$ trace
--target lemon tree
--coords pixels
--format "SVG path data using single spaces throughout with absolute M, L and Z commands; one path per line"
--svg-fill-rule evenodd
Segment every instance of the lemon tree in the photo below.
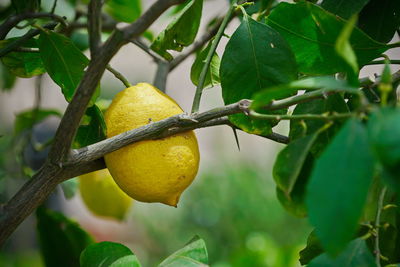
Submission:
M 299 254 L 299 263 L 311 266 L 394 266 L 400 264 L 400 238 L 399 181 L 400 153 L 398 91 L 400 80 L 399 63 L 400 5 L 398 0 L 311 1 L 245 0 L 221 1 L 225 7 L 207 14 L 208 0 L 157 0 L 149 4 L 139 0 L 42 0 L 13 0 L 0 2 L 0 74 L 1 100 L 8 99 L 22 79 L 34 84 L 36 92 L 33 107 L 16 112 L 13 126 L 0 116 L 0 245 L 9 246 L 7 240 L 24 220 L 36 211 L 40 247 L 47 266 L 140 266 L 140 260 L 126 245 L 109 242 L 98 243 L 73 220 L 51 209 L 49 197 L 61 183 L 66 197 L 73 197 L 77 189 L 74 177 L 79 177 L 81 196 L 90 211 L 102 217 L 122 218 L 128 216 L 132 198 L 140 202 L 161 203 L 177 208 L 181 194 L 193 183 L 199 168 L 199 146 L 193 130 L 221 125 L 284 144 L 270 173 L 276 184 L 276 198 L 290 214 L 307 219 L 314 229 Z M 141 77 L 134 72 L 129 79 L 112 67 L 113 59 L 123 46 L 136 45 L 154 61 L 141 62 L 136 58 L 117 58 L 132 65 L 156 64 L 154 82 L 143 81 L 133 86 L 129 81 Z M 159 264 L 161 266 L 202 266 L 210 264 L 203 239 L 197 237 Z M 194 94 L 191 110 L 184 111 L 168 94 L 173 81 L 167 82 L 171 72 L 185 61 L 193 62 L 185 78 L 194 82 L 192 88 L 178 88 Z M 58 86 L 67 106 L 65 110 L 49 109 L 43 81 L 47 77 Z M 211 99 L 202 93 L 205 87 L 221 91 L 220 101 L 225 104 L 205 111 L 200 104 Z M 114 99 L 106 98 L 104 72 L 110 72 L 121 86 L 112 88 Z M 26 183 L 16 191 L 8 185 L 15 176 Z M 374 78 L 364 76 L 370 65 L 378 65 Z M 288 121 L 287 127 L 276 128 L 283 120 Z

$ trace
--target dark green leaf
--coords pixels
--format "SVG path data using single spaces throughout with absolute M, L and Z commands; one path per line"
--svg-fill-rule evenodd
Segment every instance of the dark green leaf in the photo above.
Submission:
M 46 71 L 39 53 L 35 52 L 11 52 L 1 58 L 3 63 L 13 75 L 24 78 L 29 78 L 38 75 L 42 74 Z M 27 41 L 22 45 L 26 48 L 36 48 L 38 47 L 35 39 L 31 39 Z M 12 38 L 6 40 L 0 41 L 0 48 L 4 47 L 11 42 L 15 41 L 18 38 Z
M 318 135 L 318 132 L 314 132 L 313 134 L 297 139 L 289 143 L 278 155 L 275 162 L 273 169 L 273 177 L 278 187 L 288 196 L 292 191 L 299 176 L 304 163 L 311 148 Z
M 272 87 L 261 91 L 256 93 L 253 97 L 254 100 L 251 106 L 252 109 L 255 109 L 263 107 L 269 104 L 273 100 L 281 99 L 295 93 L 299 90 L 327 89 L 332 90 L 341 90 L 345 92 L 356 92 L 358 88 L 352 87 L 342 80 L 338 80 L 333 77 L 329 76 L 324 76 L 320 77 L 310 77 L 299 80 L 294 81 L 287 84 Z
M 37 226 L 41 251 L 46 266 L 73 267 L 79 267 L 79 258 L 81 253 L 89 244 L 93 243 L 93 239 L 75 222 L 72 221 L 60 213 L 41 207 L 37 211 Z
M 354 236 L 360 218 L 362 213 L 372 179 L 374 167 L 374 159 L 368 145 L 368 140 L 367 131 L 361 122 L 355 119 L 350 119 L 342 128 L 316 162 L 307 189 L 306 203 L 311 224 L 315 226 L 317 235 L 326 251 L 333 255 L 337 255 L 347 244 Z
M 400 109 L 392 108 L 384 108 L 380 109 L 373 113 L 368 123 L 368 128 L 370 139 L 370 143 L 376 156 L 384 166 L 393 167 L 400 164 Z
M 63 191 L 64 195 L 64 196 L 66 199 L 70 199 L 75 196 L 76 191 L 77 193 L 78 185 L 78 180 L 75 178 L 64 181 L 64 182 L 61 183 L 61 187 Z
M 292 115 L 309 114 L 322 114 L 328 112 L 346 113 L 349 111 L 345 101 L 340 94 L 334 94 L 325 99 L 317 99 L 310 102 L 298 104 L 294 110 Z M 303 136 L 308 135 L 320 130 L 327 123 L 320 120 L 305 120 L 301 121 L 297 120 L 290 121 L 290 128 L 289 137 L 294 140 Z M 312 154 L 316 157 L 323 151 L 327 144 L 329 144 L 341 126 L 344 120 L 338 120 L 327 129 L 320 133 L 317 140 L 311 149 Z
M 81 267 L 98 267 L 102 266 L 125 267 L 139 267 L 141 266 L 136 256 L 132 253 L 130 249 L 123 245 L 118 243 L 110 242 L 102 242 L 89 245 L 82 253 L 80 257 L 80 261 Z
M 60 86 L 65 97 L 68 102 L 72 100 L 72 98 L 81 79 L 83 77 L 84 71 L 89 61 L 86 57 L 73 43 L 70 39 L 60 34 L 51 31 L 41 32 L 38 42 L 42 59 L 45 67 L 49 75 L 53 80 L 57 84 Z M 92 97 L 91 104 L 93 104 L 98 95 L 97 93 Z
M 335 51 L 335 43 L 339 35 L 345 24 L 345 21 L 327 12 L 318 6 L 308 2 L 301 2 L 293 4 L 283 2 L 274 8 L 267 20 L 267 24 L 274 28 L 284 37 L 291 47 L 295 55 L 300 72 L 307 74 L 318 75 L 330 74 L 347 71 L 347 64 Z M 352 33 L 349 41 L 356 55 L 358 64 L 360 67 L 378 57 L 389 48 L 386 45 L 375 41 L 358 29 L 356 27 Z
M 16 76 L 10 72 L 10 70 L 4 66 L 4 65 L 1 61 L 0 64 L 0 89 L 2 89 L 4 91 L 9 91 L 14 85 L 16 80 Z
M 161 263 L 160 263 L 159 267 L 163 267 L 167 266 L 171 267 L 176 266 L 208 266 L 208 254 L 206 248 L 205 242 L 196 235 L 186 246 L 172 254 Z
M 191 68 L 191 80 L 193 84 L 197 86 L 200 76 L 202 70 L 206 62 L 205 62 L 211 46 L 211 41 L 208 46 L 198 54 Z M 220 82 L 219 72 L 220 64 L 220 59 L 217 54 L 218 53 L 215 53 L 212 58 L 208 72 L 207 72 L 204 84 L 204 88 L 210 86 L 212 87 L 219 84 Z
M 361 239 L 357 239 L 348 244 L 348 245 L 344 251 L 339 255 L 335 258 L 331 258 L 328 254 L 323 254 L 314 259 L 308 266 L 311 267 L 356 267 L 354 266 L 361 267 L 376 267 L 374 258 L 371 253 L 368 249 L 365 243 L 365 240 Z
M 142 8 L 141 7 L 141 0 L 107 0 L 105 6 L 105 11 L 115 19 L 119 21 L 125 22 L 129 23 L 134 21 L 140 16 Z
M 363 7 L 367 4 L 369 0 L 350 0 L 352 1 L 344 0 L 324 0 L 321 4 L 322 7 L 326 10 L 345 19 L 349 19 L 352 15 L 357 14 L 361 11 Z
M 15 135 L 17 135 L 21 133 L 21 132 L 25 130 L 30 129 L 37 123 L 41 121 L 50 116 L 56 116 L 61 117 L 61 115 L 59 111 L 55 110 L 37 109 L 39 110 L 33 109 L 25 111 L 24 111 L 16 115 L 16 119 L 14 125 L 14 131 Z
M 203 0 L 191 0 L 183 9 L 179 15 L 169 24 L 165 30 L 158 35 L 153 43 L 150 48 L 168 60 L 172 60 L 172 56 L 167 50 L 181 51 L 184 47 L 189 45 L 193 43 L 197 34 L 199 28 L 202 12 Z
M 230 104 L 245 98 L 249 99 L 256 93 L 266 88 L 284 83 L 289 83 L 297 78 L 295 58 L 285 40 L 274 30 L 268 26 L 260 23 L 245 15 L 243 21 L 231 37 L 227 45 L 221 62 L 220 73 L 223 97 L 225 104 Z M 271 132 L 272 123 L 261 120 L 251 119 L 243 114 L 238 114 L 230 117 L 231 122 L 245 131 L 251 133 L 265 135 Z
M 106 138 L 105 131 L 106 133 L 106 127 L 103 115 L 101 111 L 97 105 L 92 105 L 94 106 L 88 108 L 85 115 L 88 122 L 85 124 L 80 126 L 76 135 L 74 143 L 74 147 L 77 148 L 83 147 L 100 141 Z
M 370 36 L 374 39 L 381 42 L 387 43 L 392 39 L 395 32 L 400 26 L 400 5 L 398 0 L 370 0 L 368 4 L 364 7 L 360 14 L 359 19 L 359 27 Z
M 11 0 L 12 5 L 16 11 L 18 13 L 33 12 L 39 9 L 40 8 L 41 0 L 28 0 L 30 1 L 24 0 Z

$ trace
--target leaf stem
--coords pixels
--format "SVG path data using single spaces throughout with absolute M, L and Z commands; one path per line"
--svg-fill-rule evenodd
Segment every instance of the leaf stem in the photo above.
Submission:
M 381 191 L 380 196 L 379 194 L 378 204 L 375 222 L 375 247 L 376 265 L 377 267 L 381 267 L 381 263 L 380 262 L 381 255 L 379 241 L 379 236 L 380 220 L 381 214 L 383 207 L 384 198 L 387 190 L 387 187 L 384 187 Z
M 106 68 L 109 71 L 118 79 L 123 83 L 125 87 L 130 87 L 131 85 L 127 79 L 119 72 L 115 69 L 111 67 L 112 66 L 108 64 Z
M 224 31 L 235 9 L 237 1 L 233 1 L 231 4 L 229 9 L 223 20 L 213 41 L 212 42 L 208 55 L 207 55 L 205 64 L 202 69 L 200 76 L 199 81 L 194 98 L 191 112 L 194 113 L 198 111 L 199 110 L 200 102 L 205 81 L 207 73 L 209 69 L 212 58 L 221 39 L 224 33 Z

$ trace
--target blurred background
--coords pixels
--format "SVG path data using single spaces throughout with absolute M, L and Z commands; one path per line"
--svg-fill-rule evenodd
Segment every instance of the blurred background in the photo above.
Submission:
M 198 235 L 206 241 L 211 266 L 299 266 L 298 253 L 305 245 L 307 237 L 311 230 L 306 219 L 296 218 L 286 212 L 277 200 L 275 193 L 275 185 L 272 178 L 272 168 L 276 155 L 283 146 L 267 139 L 238 132 L 240 147 L 239 151 L 232 131 L 229 127 L 220 126 L 211 128 L 196 130 L 201 154 L 201 164 L 198 176 L 190 187 L 184 192 L 177 209 L 160 204 L 134 203 L 125 221 L 121 222 L 96 217 L 84 206 L 79 193 L 67 200 L 59 187 L 47 202 L 49 206 L 62 212 L 77 222 L 98 241 L 111 241 L 120 242 L 132 249 L 144 266 L 154 266 L 189 241 L 194 235 Z M 11 140 L 16 114 L 35 105 L 35 79 L 18 79 L 12 91 L 6 92 L 0 91 L 0 134 L 4 135 L 0 140 L 0 166 L 7 170 L 0 172 L 0 187 L 4 193 L 0 197 L 1 201 L 7 200 L 16 192 L 33 170 L 18 168 L 18 162 L 30 160 L 30 164 L 39 164 L 45 153 L 35 153 L 21 141 Z M 44 266 L 37 245 L 35 217 L 32 216 L 19 227 L 0 254 L 0 266 Z M 149 56 L 133 44 L 128 44 L 121 49 L 111 62 L 112 66 L 123 74 L 133 84 L 140 82 L 152 83 L 156 70 L 156 65 Z M 190 82 L 190 69 L 194 59 L 192 55 L 168 76 L 167 92 L 186 111 L 190 110 L 195 90 L 195 86 Z M 43 108 L 52 108 L 63 112 L 67 104 L 59 88 L 46 74 L 43 78 L 40 103 Z M 205 1 L 203 12 L 203 23 L 199 35 L 204 31 L 206 23 L 218 14 L 224 14 L 229 4 L 226 0 Z M 107 72 L 101 81 L 101 99 L 112 99 L 115 94 L 124 89 L 120 82 Z M 45 142 L 53 135 L 58 123 L 58 118 L 50 118 L 34 128 L 34 137 L 39 142 Z M 202 100 L 201 110 L 223 105 L 220 86 L 205 90 Z M 58 0 L 56 13 L 71 18 L 75 8 L 66 1 Z M 154 34 L 158 34 L 171 21 L 171 16 L 164 15 L 150 28 Z M 381 72 L 381 66 L 371 66 L 364 69 L 361 76 L 372 76 Z M 282 122 L 273 130 L 282 134 L 288 134 L 288 125 Z M 230 36 L 239 24 L 239 20 L 233 20 L 226 32 Z M 224 38 L 217 50 L 221 56 L 228 38 Z M 49 8 L 54 3 L 50 0 L 42 0 L 42 6 Z M 144 10 L 155 1 L 147 0 L 142 2 Z M 22 33 L 16 29 L 8 36 L 17 36 Z

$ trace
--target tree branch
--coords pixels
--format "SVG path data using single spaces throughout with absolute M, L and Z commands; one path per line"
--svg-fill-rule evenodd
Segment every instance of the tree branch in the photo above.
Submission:
M 49 18 L 60 23 L 65 26 L 67 26 L 67 24 L 64 17 L 59 16 L 51 13 L 24 13 L 22 14 L 16 15 L 8 18 L 0 27 L 0 40 L 4 40 L 11 29 L 15 27 L 20 22 L 27 19 L 44 18 Z
M 166 88 L 167 80 L 170 70 L 170 66 L 169 62 L 165 61 L 158 61 L 157 64 L 157 69 L 156 74 L 154 78 L 154 83 L 153 81 L 154 86 L 160 90 L 165 93 L 166 92 Z
M 88 24 L 89 42 L 91 57 L 92 58 L 96 57 L 97 52 L 101 45 L 101 9 L 102 5 L 101 0 L 91 0 L 88 6 Z

